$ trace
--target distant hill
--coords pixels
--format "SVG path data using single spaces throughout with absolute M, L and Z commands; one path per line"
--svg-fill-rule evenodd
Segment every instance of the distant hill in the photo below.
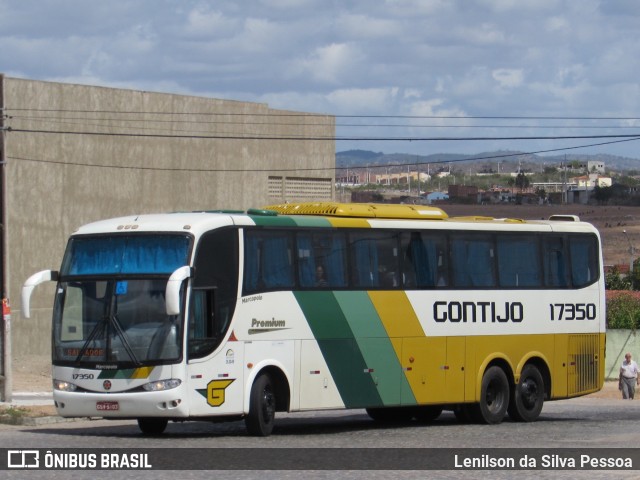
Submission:
M 604 162 L 607 170 L 627 171 L 632 170 L 640 170 L 640 160 L 632 158 L 605 154 L 592 155 L 566 154 L 551 156 L 542 156 L 514 151 L 502 151 L 484 152 L 472 155 L 460 154 L 433 154 L 425 156 L 421 155 L 396 153 L 392 154 L 362 150 L 349 150 L 336 153 L 336 168 L 363 168 L 367 166 L 382 166 L 405 165 L 413 166 L 419 164 L 433 164 L 433 168 L 442 168 L 446 164 L 447 168 L 469 170 L 475 172 L 497 172 L 498 168 L 501 172 L 516 171 L 519 163 L 522 169 L 532 171 L 541 171 L 545 165 L 558 165 L 562 163 L 597 161 Z

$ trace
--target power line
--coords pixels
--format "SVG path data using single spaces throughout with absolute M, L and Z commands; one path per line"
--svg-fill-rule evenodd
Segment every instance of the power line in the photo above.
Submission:
M 16 129 L 9 127 L 7 132 L 68 135 L 110 136 L 123 137 L 158 138 L 203 139 L 237 140 L 312 141 L 406 141 L 410 142 L 423 141 L 496 141 L 527 140 L 565 140 L 617 138 L 622 139 L 640 139 L 640 134 L 591 135 L 515 136 L 458 137 L 375 137 L 355 136 L 351 137 L 345 136 L 319 136 L 251 135 L 178 135 L 156 134 L 126 133 L 102 132 L 76 131 L 41 130 L 31 129 Z
M 606 116 L 528 116 L 506 115 L 470 115 L 466 116 L 456 115 L 370 115 L 311 113 L 278 111 L 265 113 L 229 112 L 190 112 L 133 110 L 129 111 L 118 110 L 60 109 L 16 108 L 5 107 L 4 112 L 18 111 L 73 113 L 84 113 L 133 115 L 137 114 L 152 115 L 173 115 L 180 116 L 184 115 L 207 116 L 232 116 L 265 117 L 322 117 L 345 118 L 385 118 L 408 119 L 455 119 L 460 120 L 479 119 L 528 120 L 612 120 L 623 121 L 640 120 L 640 117 Z
M 229 125 L 252 126 L 292 126 L 325 127 L 332 124 L 298 122 L 294 123 L 282 122 L 217 121 L 161 119 L 129 118 L 124 119 L 109 117 L 104 118 L 82 117 L 68 117 L 26 116 L 14 115 L 9 117 L 10 120 L 17 120 L 75 125 L 81 124 L 85 126 L 87 121 L 98 121 L 129 123 L 189 124 L 206 125 Z M 486 125 L 472 125 L 462 124 L 458 125 L 442 124 L 413 124 L 407 123 L 395 124 L 385 123 L 381 124 L 367 123 L 363 124 L 349 123 L 334 123 L 335 127 L 374 128 L 425 128 L 478 129 L 482 128 L 517 129 L 622 129 L 640 128 L 638 126 L 626 125 L 538 125 L 531 124 L 523 125 L 490 124 Z M 114 125 L 93 124 L 93 126 L 104 127 L 114 127 Z M 150 127 L 137 127 L 135 128 L 154 129 Z
M 109 165 L 73 162 L 66 162 L 54 160 L 48 160 L 9 156 L 8 159 L 21 161 L 93 168 L 103 168 L 129 170 L 143 170 L 176 172 L 201 173 L 205 172 L 214 173 L 244 173 L 269 172 L 315 171 L 352 170 L 356 169 L 419 166 L 427 164 L 443 164 L 507 158 L 572 150 L 597 146 L 640 140 L 640 136 L 628 139 L 552 149 L 486 156 L 471 157 L 433 161 L 414 162 L 390 164 L 370 164 L 361 166 L 308 168 L 256 169 L 240 169 L 192 168 L 176 168 Z

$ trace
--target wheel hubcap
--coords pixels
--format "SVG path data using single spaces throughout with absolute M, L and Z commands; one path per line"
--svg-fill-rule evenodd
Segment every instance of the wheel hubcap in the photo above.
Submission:
M 523 382 L 522 387 L 522 401 L 525 407 L 530 408 L 535 406 L 537 400 L 538 394 L 537 384 L 529 379 L 528 379 Z
M 275 412 L 275 405 L 273 392 L 269 389 L 265 389 L 263 393 L 262 407 L 264 419 L 269 422 L 274 416 Z

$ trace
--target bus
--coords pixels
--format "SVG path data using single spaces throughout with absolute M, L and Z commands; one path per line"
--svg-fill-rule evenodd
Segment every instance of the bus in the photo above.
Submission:
M 323 203 L 269 205 L 260 209 L 138 215 L 95 222 L 82 227 L 70 236 L 60 269 L 39 272 L 24 282 L 21 311 L 29 317 L 31 293 L 40 282 L 56 281 L 52 320 L 53 399 L 62 417 L 98 417 L 136 420 L 143 434 L 162 435 L 169 421 L 223 421 L 244 419 L 249 434 L 263 436 L 271 435 L 277 413 L 327 409 L 364 409 L 374 421 L 434 421 L 443 410 L 452 411 L 460 421 L 499 424 L 507 415 L 512 421 L 529 422 L 537 420 L 546 401 L 575 397 L 599 391 L 604 381 L 605 302 L 600 235 L 593 226 L 572 215 L 551 216 L 548 220 L 495 219 L 488 217 L 452 217 L 432 206 Z

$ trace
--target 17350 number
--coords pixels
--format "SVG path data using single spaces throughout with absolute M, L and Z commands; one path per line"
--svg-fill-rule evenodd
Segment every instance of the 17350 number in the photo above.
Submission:
M 560 320 L 570 321 L 573 320 L 595 320 L 597 315 L 596 305 L 592 303 L 580 303 L 576 304 L 566 303 L 557 303 L 553 304 L 550 304 L 551 321 Z

